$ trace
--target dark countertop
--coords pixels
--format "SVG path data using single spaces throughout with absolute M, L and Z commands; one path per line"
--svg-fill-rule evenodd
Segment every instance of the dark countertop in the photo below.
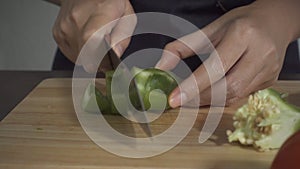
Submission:
M 0 76 L 2 80 L 2 82 L 0 85 L 0 98 L 1 102 L 0 107 L 0 120 L 1 120 L 27 95 L 29 94 L 31 90 L 43 80 L 48 78 L 59 77 L 72 77 L 72 72 L 64 71 L 63 72 L 57 71 L 53 72 L 39 71 L 0 71 Z
M 71 78 L 74 72 L 71 71 L 0 71 L 0 75 L 2 82 L 0 85 L 0 121 L 23 99 L 29 94 L 31 90 L 43 80 L 49 78 Z M 278 78 L 281 80 L 300 80 L 300 74 L 283 74 Z M 82 77 L 86 76 L 83 73 Z

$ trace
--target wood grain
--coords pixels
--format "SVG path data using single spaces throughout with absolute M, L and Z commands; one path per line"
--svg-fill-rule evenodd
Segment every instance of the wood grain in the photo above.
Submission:
M 71 88 L 71 79 L 49 79 L 44 81 L 29 94 L 0 124 L 0 168 L 10 169 L 11 168 L 28 168 L 32 169 L 53 168 L 87 169 L 102 168 L 112 169 L 147 168 L 181 169 L 186 168 L 209 169 L 268 169 L 277 151 L 271 151 L 263 153 L 254 150 L 248 147 L 242 147 L 236 144 L 229 144 L 226 139 L 225 131 L 232 128 L 232 116 L 238 105 L 226 108 L 220 124 L 211 139 L 202 144 L 198 144 L 198 136 L 206 116 L 208 108 L 201 108 L 194 126 L 187 136 L 181 143 L 171 150 L 161 155 L 150 158 L 142 159 L 132 159 L 119 157 L 105 151 L 92 142 L 82 129 L 79 123 L 73 108 Z M 289 100 L 299 105 L 300 95 L 300 81 L 279 81 L 275 87 L 290 94 Z M 150 124 L 156 134 L 161 132 L 169 126 L 173 121 L 176 114 L 176 109 L 166 113 L 158 120 Z M 117 128 L 121 124 L 125 124 L 119 116 L 107 116 L 106 118 L 112 126 Z M 134 134 L 138 135 L 143 132 L 135 126 L 132 134 L 120 126 L 119 130 L 129 135 Z M 246 101 L 243 99 L 239 105 Z

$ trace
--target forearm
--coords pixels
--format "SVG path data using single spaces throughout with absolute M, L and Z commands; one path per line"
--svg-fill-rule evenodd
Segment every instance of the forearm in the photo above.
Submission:
M 275 28 L 276 29 L 280 30 L 280 32 L 277 32 L 285 36 L 287 36 L 290 42 L 295 40 L 300 37 L 300 24 L 299 20 L 300 12 L 300 1 L 298 0 L 258 0 L 252 4 L 254 6 L 261 9 L 261 10 L 265 11 L 265 15 L 272 15 L 268 18 L 274 23 L 276 23 Z
M 44 0 L 49 2 L 60 6 L 61 4 L 61 0 Z

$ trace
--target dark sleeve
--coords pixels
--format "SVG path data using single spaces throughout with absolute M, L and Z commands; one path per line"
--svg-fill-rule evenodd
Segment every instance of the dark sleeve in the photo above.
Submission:
M 253 0 L 217 0 L 217 6 L 223 10 L 225 12 L 227 12 L 235 8 L 247 5 L 255 1 Z
M 73 70 L 75 65 L 74 63 L 73 63 L 65 57 L 63 53 L 58 49 L 57 49 L 54 59 L 52 67 L 52 70 Z
M 234 8 L 252 3 L 253 0 L 188 0 L 166 0 L 157 2 L 155 1 L 131 0 L 132 5 L 136 13 L 137 12 L 158 12 L 169 13 L 183 18 L 189 21 L 195 25 L 200 28 L 208 24 L 222 15 L 226 12 Z M 141 35 L 132 37 L 132 39 L 129 46 L 125 52 L 123 58 L 137 51 L 148 48 L 158 48 L 163 49 L 166 44 L 174 40 L 174 39 L 160 35 L 146 34 Z M 300 64 L 299 57 L 298 46 L 297 42 L 294 42 L 289 45 L 286 55 L 283 68 L 282 69 L 282 73 L 300 73 Z M 52 69 L 55 70 L 73 70 L 75 65 L 65 57 L 60 50 L 57 50 Z M 191 70 L 195 70 L 201 63 L 200 59 L 196 56 L 186 59 L 185 62 L 190 66 Z M 168 4 L 172 4 L 171 6 Z

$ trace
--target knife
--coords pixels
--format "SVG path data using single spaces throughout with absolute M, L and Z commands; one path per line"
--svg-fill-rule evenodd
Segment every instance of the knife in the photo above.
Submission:
M 140 93 L 137 87 L 136 82 L 134 78 L 126 64 L 123 63 L 111 46 L 107 40 L 107 38 L 105 38 L 100 45 L 100 49 L 106 51 L 108 51 L 106 55 L 104 57 L 100 65 L 99 70 L 104 73 L 108 71 L 115 71 L 117 68 L 121 70 L 117 70 L 121 72 L 122 72 L 122 78 L 124 78 L 129 81 L 130 79 L 131 81 L 129 84 L 129 92 L 132 92 L 137 94 L 137 100 L 135 104 L 139 104 L 137 106 L 142 109 L 141 110 L 141 111 L 135 113 L 142 113 L 138 115 L 138 119 L 133 115 L 136 121 L 140 120 L 146 123 L 142 123 L 138 122 L 138 123 L 148 137 L 152 137 L 152 132 L 150 126 L 149 126 L 147 117 L 144 104 Z M 122 88 L 124 87 L 119 87 L 122 92 Z

